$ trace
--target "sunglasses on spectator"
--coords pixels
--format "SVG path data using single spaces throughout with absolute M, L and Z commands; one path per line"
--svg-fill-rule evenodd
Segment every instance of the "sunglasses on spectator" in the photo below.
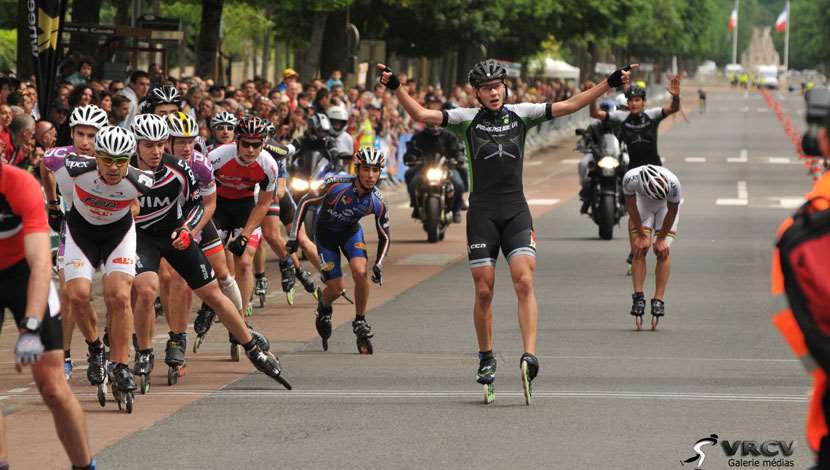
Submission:
M 260 148 L 264 145 L 262 141 L 250 141 L 240 140 L 239 143 L 243 148 Z
M 109 167 L 113 165 L 119 168 L 121 168 L 129 164 L 131 158 L 127 157 L 113 157 L 107 154 L 103 153 L 97 153 L 96 157 L 100 164 L 105 167 Z
M 234 126 L 230 125 L 218 125 L 212 128 L 215 130 L 220 131 L 234 131 Z

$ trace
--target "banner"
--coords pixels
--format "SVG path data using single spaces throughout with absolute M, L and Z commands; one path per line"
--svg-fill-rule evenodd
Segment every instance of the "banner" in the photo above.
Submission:
M 38 107 L 41 116 L 48 116 L 49 108 L 55 93 L 58 58 L 61 53 L 61 36 L 63 20 L 66 8 L 66 0 L 27 0 L 27 6 L 34 67 L 38 94 Z M 28 80 L 28 77 L 18 77 L 23 80 Z
M 733 32 L 738 22 L 738 13 L 737 9 L 733 9 L 730 16 L 728 23 L 728 32 Z
M 779 15 L 776 21 L 775 26 L 775 30 L 780 33 L 785 31 L 787 29 L 787 25 L 789 20 L 789 2 L 787 2 L 783 11 Z

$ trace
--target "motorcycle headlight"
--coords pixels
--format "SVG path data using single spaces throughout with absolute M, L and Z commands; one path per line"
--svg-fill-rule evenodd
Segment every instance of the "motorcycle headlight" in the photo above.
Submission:
M 597 164 L 600 168 L 607 169 L 614 169 L 619 166 L 619 162 L 615 157 L 606 156 L 599 160 Z
M 294 177 L 296 178 L 292 178 L 290 186 L 292 190 L 297 191 L 306 191 L 310 188 L 309 182 L 303 179 Z
M 444 175 L 444 171 L 440 168 L 431 168 L 427 170 L 426 175 L 427 179 L 430 184 L 438 184 L 443 179 Z
M 311 190 L 315 192 L 317 191 L 323 186 L 324 182 L 323 180 L 313 180 L 310 185 Z

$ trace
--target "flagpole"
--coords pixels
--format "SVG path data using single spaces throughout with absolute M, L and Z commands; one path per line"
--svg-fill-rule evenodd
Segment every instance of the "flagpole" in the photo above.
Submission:
M 737 50 L 738 28 L 738 24 L 739 22 L 736 17 L 736 23 L 733 32 L 732 56 L 732 62 L 733 64 L 737 63 Z M 739 14 L 738 10 L 739 6 L 739 0 L 734 0 L 734 10 Z
M 787 0 L 786 5 L 786 13 L 785 38 L 784 63 L 784 72 L 786 73 L 788 70 L 789 41 L 790 33 L 791 12 L 790 9 L 790 2 L 791 1 Z

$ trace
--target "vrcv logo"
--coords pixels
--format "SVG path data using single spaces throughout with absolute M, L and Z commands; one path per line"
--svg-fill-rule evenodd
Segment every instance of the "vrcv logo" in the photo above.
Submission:
M 719 445 L 728 459 L 726 464 L 731 468 L 794 468 L 794 459 L 790 458 L 794 455 L 795 441 L 775 440 L 735 440 L 719 439 L 717 434 L 712 434 L 700 439 L 692 445 L 693 456 L 681 461 L 681 465 L 695 464 L 694 470 L 702 470 L 707 454 L 711 455 Z

